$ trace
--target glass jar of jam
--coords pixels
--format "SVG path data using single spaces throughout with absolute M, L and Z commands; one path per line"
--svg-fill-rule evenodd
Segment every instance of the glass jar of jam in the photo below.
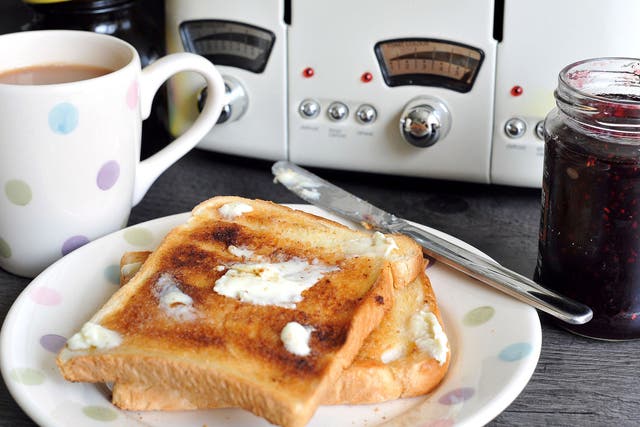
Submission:
M 550 112 L 545 121 L 545 147 L 539 251 L 535 277 L 542 285 L 590 306 L 594 313 L 593 320 L 583 325 L 562 325 L 575 333 L 599 339 L 618 340 L 640 338 L 640 60 L 625 58 L 597 58 L 570 64 L 560 72 L 555 96 L 556 108 Z

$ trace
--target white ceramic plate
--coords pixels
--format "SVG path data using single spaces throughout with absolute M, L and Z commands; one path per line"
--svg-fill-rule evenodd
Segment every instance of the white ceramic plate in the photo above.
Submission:
M 167 426 L 269 426 L 267 422 L 243 410 L 235 409 L 183 412 L 125 412 L 111 405 L 108 390 L 101 385 L 66 382 L 60 375 L 55 364 L 55 355 L 70 335 L 79 329 L 118 287 L 119 259 L 124 251 L 154 249 L 173 226 L 185 221 L 189 214 L 180 214 L 151 221 L 122 230 L 90 243 L 63 258 L 34 279 L 14 303 L 3 324 L 0 345 L 2 375 L 13 397 L 29 416 L 41 426 Z M 541 346 L 541 331 L 539 319 L 535 310 L 439 263 L 435 263 L 427 270 L 436 293 L 452 348 L 452 359 L 449 371 L 440 386 L 428 396 L 370 405 L 320 407 L 308 426 L 405 426 L 436 427 L 482 425 L 494 418 L 514 400 L 529 380 L 536 366 Z M 333 219 L 337 218 L 309 205 L 291 205 Z M 447 239 L 454 240 L 451 236 L 431 230 Z

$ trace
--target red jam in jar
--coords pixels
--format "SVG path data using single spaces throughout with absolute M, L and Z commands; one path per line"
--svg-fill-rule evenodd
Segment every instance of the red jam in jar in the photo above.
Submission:
M 568 66 L 560 72 L 558 87 L 555 93 L 557 107 L 545 119 L 545 151 L 539 248 L 535 277 L 542 285 L 592 307 L 594 318 L 584 325 L 562 325 L 575 333 L 599 339 L 620 340 L 640 338 L 640 60 L 625 58 L 599 58 L 579 62 Z

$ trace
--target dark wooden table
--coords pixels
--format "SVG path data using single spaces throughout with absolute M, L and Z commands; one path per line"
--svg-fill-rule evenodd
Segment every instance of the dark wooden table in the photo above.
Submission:
M 478 248 L 511 269 L 531 278 L 536 260 L 540 194 L 538 190 L 322 170 L 317 170 L 323 177 L 387 210 L 406 218 L 435 228 L 459 238 Z M 542 315 L 543 340 L 540 361 L 530 382 L 517 399 L 489 425 L 496 426 L 563 426 L 640 425 L 640 393 L 638 385 L 640 366 L 640 341 L 614 343 L 590 340 L 567 333 Z M 139 205 L 132 210 L 130 225 L 189 210 L 197 203 L 214 195 L 228 194 L 267 199 L 285 203 L 300 203 L 299 199 L 271 181 L 270 162 L 228 156 L 195 149 L 159 178 Z M 30 426 L 34 425 L 9 394 L 4 383 L 0 381 L 0 426 Z M 4 319 L 14 300 L 29 282 L 0 270 L 0 323 Z M 18 0 L 3 0 L 0 5 L 0 32 L 14 31 L 29 16 Z M 156 139 L 145 137 L 147 148 L 153 151 L 165 138 L 160 134 Z

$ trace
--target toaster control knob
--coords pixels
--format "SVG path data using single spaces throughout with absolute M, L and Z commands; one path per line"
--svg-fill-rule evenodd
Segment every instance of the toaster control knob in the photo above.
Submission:
M 231 105 L 229 104 L 225 104 L 222 108 L 219 117 L 218 116 L 217 124 L 219 124 L 227 122 L 231 116 L 232 110 Z
M 309 119 L 317 117 L 320 112 L 320 106 L 318 102 L 314 100 L 310 99 L 305 99 L 300 103 L 298 110 L 300 114 L 303 118 Z
M 542 140 L 544 140 L 544 120 L 540 120 L 536 125 L 535 129 L 535 133 L 538 138 Z
M 363 124 L 369 124 L 375 121 L 377 117 L 377 113 L 374 107 L 368 104 L 364 104 L 357 108 L 355 115 L 358 121 Z
M 348 116 L 349 112 L 348 106 L 341 102 L 334 102 L 329 105 L 327 112 L 330 119 L 334 121 L 339 121 L 343 120 Z
M 237 120 L 245 113 L 248 105 L 248 98 L 245 90 L 238 80 L 229 76 L 223 76 L 225 84 L 225 92 L 227 99 L 227 103 L 223 106 L 220 114 L 217 123 L 220 124 Z M 207 88 L 205 87 L 200 92 L 198 99 L 198 110 L 202 112 L 207 95 Z
M 412 145 L 419 147 L 429 147 L 445 137 L 450 129 L 451 121 L 449 110 L 447 106 L 440 100 L 433 97 L 422 96 L 414 99 L 407 104 L 401 116 L 400 123 L 400 132 L 403 138 Z
M 512 118 L 507 121 L 505 125 L 504 130 L 507 136 L 511 138 L 518 138 L 522 137 L 525 133 L 527 128 L 526 124 L 522 119 L 516 118 Z

